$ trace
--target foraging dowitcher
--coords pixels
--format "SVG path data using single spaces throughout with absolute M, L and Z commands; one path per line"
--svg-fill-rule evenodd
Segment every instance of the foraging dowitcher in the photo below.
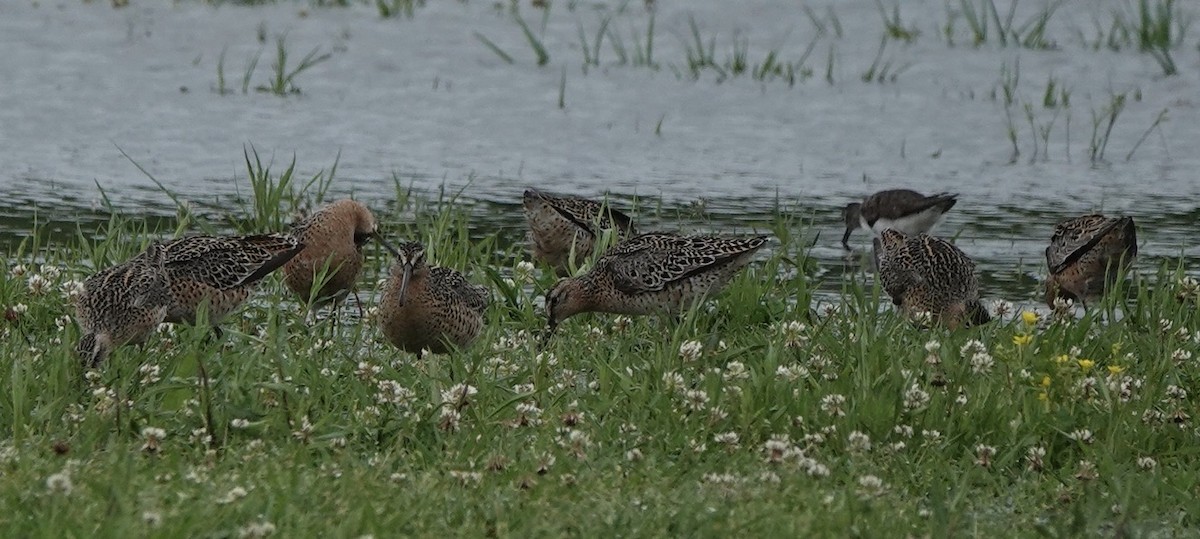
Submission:
M 90 368 L 98 367 L 116 347 L 143 342 L 165 318 L 171 301 L 167 275 L 163 267 L 165 250 L 161 244 L 154 243 L 145 252 L 123 263 L 98 272 L 85 280 L 83 292 L 76 298 L 76 319 L 83 332 L 75 350 Z
M 1136 230 L 1132 217 L 1108 218 L 1098 213 L 1065 220 L 1056 225 L 1046 256 L 1049 273 L 1045 287 L 1045 302 L 1052 307 L 1055 299 L 1060 297 L 1086 303 L 1100 298 L 1111 283 L 1115 281 L 1120 271 L 1129 268 L 1137 255 Z
M 547 330 L 543 338 L 548 338 L 560 322 L 578 313 L 595 312 L 635 315 L 658 313 L 678 313 L 700 300 L 721 290 L 732 277 L 749 262 L 754 253 L 767 244 L 768 236 L 733 238 L 710 236 L 686 236 L 655 232 L 636 236 L 614 246 L 601 257 L 587 274 L 558 281 L 546 294 Z
M 369 209 L 359 202 L 349 199 L 343 199 L 328 204 L 292 225 L 292 234 L 305 248 L 284 265 L 285 284 L 304 301 L 319 305 L 333 301 L 340 301 L 355 287 L 365 261 L 363 246 L 371 237 L 379 240 L 377 222 Z M 318 278 L 323 275 L 325 280 L 318 282 Z
M 914 318 L 925 313 L 954 329 L 961 324 L 976 325 L 988 322 L 991 317 L 979 301 L 979 288 L 974 262 L 958 248 L 947 241 L 925 234 L 909 235 L 894 229 L 886 229 L 873 242 L 878 279 L 884 289 L 904 314 Z
M 928 233 L 957 202 L 957 194 L 944 193 L 928 196 L 906 189 L 896 189 L 877 192 L 869 196 L 862 201 L 848 204 L 842 211 L 846 229 L 842 239 L 842 244 L 846 249 L 850 249 L 848 241 L 855 228 L 863 228 L 877 236 L 885 229 L 895 229 L 909 235 Z
M 479 336 L 484 324 L 484 314 L 489 301 L 489 291 L 484 287 L 470 282 L 460 273 L 450 268 L 428 265 L 423 245 L 417 242 L 405 242 L 394 248 L 385 244 L 397 259 L 385 288 L 379 310 L 380 323 L 384 334 L 390 342 L 400 349 L 417 354 L 418 360 L 426 348 L 434 353 L 445 353 L 453 347 L 461 348 L 467 346 Z
M 172 300 L 164 321 L 194 323 L 201 304 L 207 305 L 207 320 L 219 337 L 220 329 L 216 326 L 224 317 L 246 300 L 261 279 L 285 264 L 304 248 L 295 238 L 284 234 L 270 234 L 233 237 L 196 236 L 184 237 L 162 244 L 162 264 L 166 273 Z
M 558 276 L 568 276 L 571 265 L 580 263 L 590 255 L 601 232 L 606 229 L 615 229 L 622 239 L 636 234 L 630 217 L 605 203 L 574 197 L 552 196 L 533 189 L 526 189 L 523 196 L 524 211 L 531 231 L 532 250 L 534 258 L 552 267 Z M 572 249 L 576 256 L 571 258 Z

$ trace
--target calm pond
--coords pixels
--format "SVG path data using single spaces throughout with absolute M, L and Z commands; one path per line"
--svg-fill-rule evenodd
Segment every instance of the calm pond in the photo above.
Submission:
M 340 159 L 332 192 L 365 200 L 388 222 L 397 180 L 420 198 L 463 189 L 475 233 L 520 242 L 525 230 L 518 200 L 525 186 L 631 202 L 683 216 L 656 223 L 677 230 L 760 231 L 778 203 L 820 231 L 812 253 L 821 264 L 827 294 L 838 291 L 840 274 L 857 271 L 839 244 L 842 205 L 877 190 L 896 187 L 961 193 L 960 201 L 939 229 L 978 262 L 988 298 L 1030 301 L 1044 268 L 1043 251 L 1056 221 L 1093 210 L 1136 217 L 1143 269 L 1180 256 L 1193 268 L 1200 254 L 1195 237 L 1200 211 L 1200 93 L 1200 57 L 1192 34 L 1167 47 L 1177 75 L 1118 28 L 1131 20 L 1131 1 L 1020 2 L 1006 31 L 981 35 L 957 2 L 906 0 L 882 11 L 874 0 L 807 2 L 752 1 L 620 2 L 553 1 L 548 9 L 506 2 L 430 2 L 407 17 L 382 18 L 371 3 L 339 8 L 289 1 L 257 6 L 195 2 L 138 2 L 117 10 L 107 2 L 17 0 L 0 5 L 0 241 L 8 250 L 40 221 L 60 239 L 104 221 L 100 188 L 120 211 L 131 216 L 172 217 L 176 206 L 132 161 L 208 215 L 217 215 L 249 192 L 242 151 L 251 145 L 279 171 L 295 156 L 299 175 L 309 177 Z M 1200 4 L 1176 2 L 1175 35 L 1200 14 Z M 547 55 L 542 66 L 521 25 L 525 25 Z M 286 79 L 312 50 L 320 61 Z M 281 46 L 287 53 L 281 80 L 274 78 Z M 861 250 L 870 244 L 860 231 L 854 237 Z

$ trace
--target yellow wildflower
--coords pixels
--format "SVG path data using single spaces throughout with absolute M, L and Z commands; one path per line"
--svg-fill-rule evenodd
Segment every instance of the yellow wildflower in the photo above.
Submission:
M 1119 354 L 1122 348 L 1122 343 L 1118 342 L 1111 345 L 1111 354 L 1114 356 L 1120 355 Z
M 1042 378 L 1041 382 L 1041 386 L 1045 387 L 1049 387 L 1051 384 L 1051 377 L 1047 375 L 1046 375 Z
M 1037 393 L 1037 396 L 1038 400 L 1043 401 L 1048 401 L 1048 393 L 1044 391 Z
M 1055 357 L 1054 360 L 1056 363 L 1060 364 L 1068 362 L 1070 358 L 1067 354 L 1062 354 Z
M 1027 325 L 1033 326 L 1038 321 L 1038 316 L 1035 312 L 1031 311 L 1023 311 L 1021 315 L 1022 321 Z
M 1087 359 L 1079 359 L 1078 362 L 1079 365 L 1082 370 L 1087 371 L 1094 367 L 1095 363 L 1093 360 Z
M 1013 336 L 1013 343 L 1018 346 L 1025 346 L 1031 343 L 1033 339 L 1033 335 L 1023 334 Z
M 1110 365 L 1106 368 L 1111 375 L 1115 375 L 1119 374 L 1125 370 L 1123 367 L 1116 365 Z

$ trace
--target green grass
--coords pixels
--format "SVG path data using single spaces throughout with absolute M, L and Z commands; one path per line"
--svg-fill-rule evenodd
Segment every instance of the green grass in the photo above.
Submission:
M 289 53 L 286 43 L 286 36 L 282 35 L 276 39 L 276 57 L 272 64 L 271 76 L 266 84 L 256 88 L 257 91 L 282 97 L 301 93 L 300 89 L 296 84 L 296 78 L 302 73 L 323 62 L 327 61 L 332 57 L 331 53 L 320 53 L 320 47 L 316 47 L 303 57 L 298 64 L 289 65 Z M 255 56 L 251 61 L 247 70 L 246 79 L 251 74 L 259 56 Z
M 922 330 L 896 317 L 874 287 L 846 279 L 839 306 L 810 308 L 817 283 L 810 228 L 784 208 L 754 228 L 776 236 L 768 254 L 737 277 L 722 295 L 673 321 L 588 314 L 566 321 L 545 351 L 534 338 L 544 325 L 537 299 L 555 279 L 524 265 L 523 247 L 473 233 L 459 193 L 413 198 L 398 179 L 393 202 L 374 201 L 389 239 L 422 239 L 433 262 L 459 269 L 496 290 L 484 335 L 469 351 L 417 361 L 384 342 L 372 320 L 321 321 L 306 325 L 301 307 L 272 277 L 249 305 L 226 321 L 224 342 L 212 342 L 203 328 L 167 327 L 143 347 L 122 347 L 100 371 L 85 375 L 71 348 L 78 335 L 67 294 L 92 270 L 126 259 L 155 239 L 178 233 L 178 223 L 114 215 L 103 227 L 50 243 L 36 233 L 8 252 L 0 276 L 1 338 L 0 408 L 0 534 L 7 536 L 116 536 L 389 535 L 890 536 L 1159 535 L 1197 531 L 1190 509 L 1200 471 L 1193 404 L 1179 392 L 1196 387 L 1200 289 L 1182 280 L 1182 267 L 1143 268 L 1143 275 L 1080 318 L 1007 319 L 968 331 Z M 280 176 L 247 154 L 256 202 L 223 220 L 255 226 L 279 222 L 261 208 L 289 193 Z M 361 288 L 370 308 L 389 261 L 372 246 Z M 661 220 L 677 210 L 638 205 Z M 310 190 L 296 189 L 299 200 L 317 196 Z M 476 389 L 464 400 L 457 383 Z

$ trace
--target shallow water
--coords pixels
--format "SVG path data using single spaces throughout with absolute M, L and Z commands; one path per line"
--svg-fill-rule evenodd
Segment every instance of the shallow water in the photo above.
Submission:
M 599 66 L 585 68 L 577 30 L 581 23 L 591 42 L 606 13 L 628 48 L 651 18 L 640 2 L 554 2 L 542 30 L 542 12 L 521 2 L 521 14 L 544 39 L 551 60 L 539 68 L 510 12 L 485 2 L 431 2 L 410 19 L 381 19 L 368 7 L 316 8 L 302 2 L 252 7 L 143 2 L 118 10 L 104 3 L 17 1 L 0 7 L 0 243 L 11 244 L 39 220 L 60 236 L 101 221 L 100 188 L 123 213 L 174 216 L 174 204 L 121 153 L 122 149 L 170 189 L 201 207 L 227 207 L 230 198 L 248 193 L 241 150 L 250 144 L 279 168 L 295 155 L 302 178 L 329 166 L 341 151 L 334 192 L 351 194 L 382 210 L 394 197 L 394 176 L 420 196 L 465 187 L 477 233 L 497 230 L 515 242 L 523 226 L 517 203 L 524 186 L 585 195 L 613 194 L 617 200 L 681 208 L 703 199 L 706 220 L 665 223 L 673 228 L 748 230 L 768 220 L 777 200 L 820 228 L 813 254 L 830 276 L 823 285 L 833 294 L 847 264 L 840 240 L 840 206 L 875 190 L 896 187 L 959 192 L 962 199 L 939 229 L 978 261 L 988 297 L 1030 299 L 1043 267 L 1042 253 L 1055 221 L 1092 210 L 1136 216 L 1143 266 L 1181 256 L 1194 268 L 1200 249 L 1193 238 L 1200 212 L 1198 88 L 1200 60 L 1193 35 L 1173 53 L 1180 74 L 1165 78 L 1157 63 L 1134 47 L 1093 50 L 1096 17 L 1105 22 L 1123 2 L 1067 2 L 1055 13 L 1045 33 L 1057 48 L 1039 51 L 991 42 L 972 48 L 961 16 L 956 18 L 954 47 L 944 38 L 947 2 L 905 0 L 900 11 L 905 24 L 921 32 L 912 43 L 889 42 L 879 62 L 904 67 L 893 82 L 863 82 L 879 48 L 883 25 L 874 1 L 808 2 L 821 18 L 835 12 L 844 33 L 821 35 L 797 2 L 657 2 L 653 56 L 658 69 L 617 64 L 610 40 L 603 44 Z M 734 35 L 745 40 L 751 66 L 773 49 L 783 61 L 797 61 L 811 42 L 816 44 L 805 65 L 814 75 L 793 85 L 741 76 L 721 81 L 713 70 L 681 78 L 692 18 L 705 41 L 715 37 L 715 60 L 722 64 L 733 52 Z M 282 98 L 252 90 L 269 79 L 275 37 L 285 33 L 292 63 L 317 46 L 332 58 L 295 77 L 301 93 Z M 1102 117 L 1114 93 L 1127 95 L 1101 162 L 1088 158 L 1094 115 Z M 1070 106 L 1047 109 L 1044 97 L 1049 79 L 1070 90 Z M 1015 101 L 1005 113 L 1003 73 L 1019 72 Z M 263 49 L 247 95 L 240 92 L 244 65 Z M 515 59 L 510 66 L 473 36 L 478 31 Z M 224 49 L 228 95 L 217 93 L 217 60 Z M 1014 19 L 1023 23 L 1041 7 L 1025 1 Z M 1020 153 L 1014 162 L 1006 117 L 1012 117 Z M 1033 133 L 1050 125 L 1048 147 Z M 1197 5 L 1180 2 L 1179 9 L 1200 16 Z M 1148 131 L 1163 109 L 1168 120 Z

